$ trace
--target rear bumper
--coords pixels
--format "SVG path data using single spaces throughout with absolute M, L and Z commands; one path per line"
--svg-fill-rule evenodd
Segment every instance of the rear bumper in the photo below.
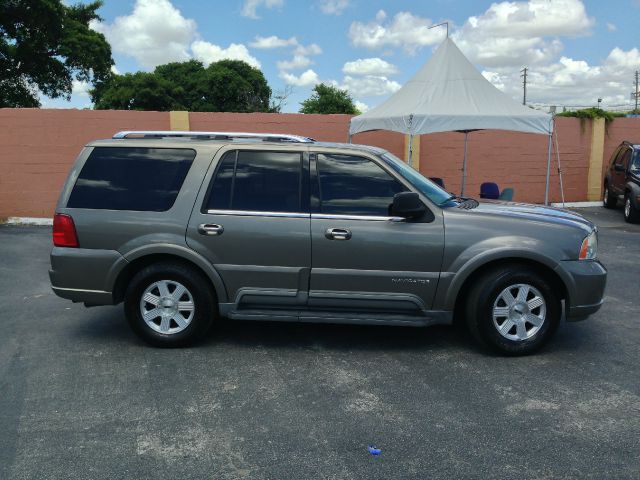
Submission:
M 606 284 L 607 272 L 606 268 L 598 261 L 563 261 L 558 268 L 562 268 L 565 277 L 568 294 L 568 307 L 566 310 L 566 316 L 568 321 L 576 321 L 584 319 L 588 316 L 598 311 L 602 306 Z
M 49 273 L 52 289 L 57 296 L 77 302 L 82 302 L 93 305 L 106 305 L 113 304 L 113 298 L 110 281 L 115 265 L 124 259 L 117 251 L 73 248 L 54 247 L 50 255 L 51 267 Z
M 96 305 L 109 305 L 113 304 L 113 297 L 112 292 L 93 290 L 87 290 L 56 287 L 52 286 L 53 292 L 59 297 L 70 300 L 74 302 L 81 302 L 91 306 Z M 52 272 L 50 270 L 50 277 Z

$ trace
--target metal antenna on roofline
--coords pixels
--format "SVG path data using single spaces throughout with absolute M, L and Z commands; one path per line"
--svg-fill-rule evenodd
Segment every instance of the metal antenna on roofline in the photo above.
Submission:
M 446 21 L 435 25 L 433 25 L 427 29 L 431 29 L 440 26 L 446 26 L 446 36 L 448 39 L 449 35 L 448 21 Z

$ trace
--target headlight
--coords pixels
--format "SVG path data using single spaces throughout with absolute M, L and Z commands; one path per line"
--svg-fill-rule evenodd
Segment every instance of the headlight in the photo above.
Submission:
M 579 260 L 593 260 L 597 258 L 597 233 L 594 229 L 583 241 L 580 249 L 579 256 Z

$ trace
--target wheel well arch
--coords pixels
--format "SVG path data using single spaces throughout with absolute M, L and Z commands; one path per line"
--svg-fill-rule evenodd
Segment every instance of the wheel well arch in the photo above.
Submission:
M 128 285 L 132 278 L 142 269 L 152 264 L 162 262 L 167 262 L 180 263 L 193 269 L 201 274 L 206 280 L 213 293 L 220 299 L 220 295 L 207 272 L 196 263 L 178 255 L 167 253 L 153 253 L 136 258 L 129 263 L 118 273 L 113 290 L 113 296 L 114 304 L 122 302 Z
M 560 276 L 551 268 L 543 263 L 530 259 L 519 257 L 508 257 L 506 258 L 495 259 L 478 266 L 469 274 L 460 287 L 456 295 L 454 310 L 454 320 L 458 321 L 460 317 L 464 312 L 464 308 L 470 288 L 474 281 L 491 270 L 510 265 L 510 266 L 517 265 L 530 268 L 538 273 L 550 282 L 554 291 L 559 292 L 559 298 L 569 305 L 569 293 L 566 285 Z

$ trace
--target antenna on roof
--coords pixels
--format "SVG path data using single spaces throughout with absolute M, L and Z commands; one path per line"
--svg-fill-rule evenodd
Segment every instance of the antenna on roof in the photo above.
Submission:
M 449 35 L 448 21 L 446 21 L 435 25 L 433 25 L 427 29 L 431 29 L 440 26 L 446 26 L 446 36 L 448 39 Z

